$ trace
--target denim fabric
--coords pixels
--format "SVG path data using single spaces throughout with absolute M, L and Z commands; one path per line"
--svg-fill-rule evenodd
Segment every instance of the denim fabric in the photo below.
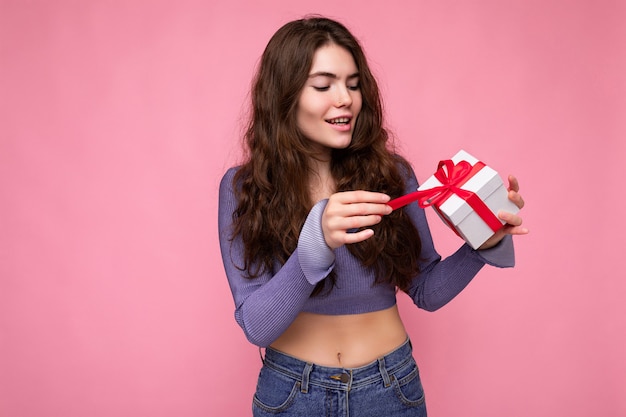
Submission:
M 391 353 L 367 365 L 357 368 L 338 368 L 324 367 L 305 362 L 270 348 L 266 350 L 264 364 L 260 372 L 256 392 L 253 399 L 253 416 L 258 417 L 274 416 L 295 417 L 305 416 L 310 417 L 320 416 L 327 417 L 357 417 L 404 416 L 423 417 L 427 415 L 423 388 L 420 380 L 418 367 L 412 356 L 412 344 L 408 341 Z

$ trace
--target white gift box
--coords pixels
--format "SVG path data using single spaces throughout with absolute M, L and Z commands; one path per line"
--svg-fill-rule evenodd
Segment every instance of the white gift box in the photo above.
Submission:
M 451 194 L 447 199 L 435 207 L 436 211 L 449 226 L 454 228 L 457 232 L 472 248 L 477 249 L 495 233 L 492 229 L 464 199 L 455 194 Z M 508 191 L 498 173 L 486 164 L 459 188 L 476 194 L 497 218 L 497 213 L 501 210 L 516 214 L 520 209 L 508 199 Z M 462 149 L 450 159 L 456 164 L 462 161 L 466 161 L 473 166 L 480 161 Z M 433 175 L 417 189 L 421 191 L 441 186 L 441 182 Z M 499 224 L 505 224 L 498 217 Z

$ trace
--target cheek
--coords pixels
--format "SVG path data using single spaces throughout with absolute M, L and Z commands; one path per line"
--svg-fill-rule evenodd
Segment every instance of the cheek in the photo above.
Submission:
M 299 125 L 310 124 L 316 123 L 321 121 L 324 117 L 325 113 L 325 109 L 321 103 L 308 103 L 308 106 L 300 106 L 297 115 L 297 120 Z
M 304 109 L 300 109 L 297 114 L 297 118 L 296 119 L 298 127 L 302 130 L 306 130 L 309 125 L 310 127 L 310 125 L 314 119 L 314 117 L 312 113 L 308 110 Z
M 298 112 L 296 121 L 298 130 L 306 137 L 312 137 L 319 128 L 318 119 L 314 114 L 309 111 L 302 110 Z
M 361 105 L 357 106 L 359 107 L 354 107 L 353 105 L 353 109 L 354 117 L 358 120 L 360 114 L 362 109 Z
M 356 116 L 361 111 L 363 102 L 361 93 L 353 97 L 352 109 Z
M 314 118 L 316 113 L 317 113 L 316 108 L 317 107 L 315 101 L 311 100 L 307 95 L 303 95 L 300 100 L 298 104 L 297 119 L 299 123 L 305 122 Z

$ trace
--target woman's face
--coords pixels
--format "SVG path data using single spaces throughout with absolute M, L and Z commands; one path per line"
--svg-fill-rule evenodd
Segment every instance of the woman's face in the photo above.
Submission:
M 308 78 L 304 86 L 299 99 L 296 117 L 298 127 L 304 136 L 314 143 L 319 151 L 320 156 L 330 156 L 331 150 L 346 148 L 351 142 L 355 124 L 362 105 L 362 98 L 359 83 L 359 75 L 354 59 L 349 51 L 333 43 L 321 47 L 315 52 Z

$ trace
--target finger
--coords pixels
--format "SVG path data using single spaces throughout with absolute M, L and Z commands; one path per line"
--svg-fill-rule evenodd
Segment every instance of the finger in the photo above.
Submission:
M 328 226 L 329 230 L 338 231 L 344 233 L 348 230 L 357 229 L 372 226 L 379 223 L 383 218 L 379 215 L 370 215 L 366 216 L 354 216 L 342 217 L 340 216 L 332 218 L 328 220 Z
M 524 207 L 525 203 L 521 195 L 518 192 L 511 190 L 508 192 L 508 196 L 509 200 L 513 202 L 517 207 L 521 209 Z
M 516 177 L 512 175 L 510 175 L 508 176 L 509 184 L 509 190 L 512 191 L 518 192 L 519 190 L 519 183 Z
M 523 222 L 522 218 L 519 216 L 506 211 L 499 211 L 498 213 L 498 217 L 502 220 L 506 222 L 506 224 L 514 226 L 520 226 Z
M 327 236 L 326 241 L 329 247 L 333 248 L 337 248 L 346 244 L 357 243 L 365 240 L 369 238 L 374 235 L 374 231 L 371 229 L 365 229 L 353 232 L 340 231 L 336 231 Z
M 346 205 L 343 208 L 345 216 L 358 216 L 381 215 L 385 215 L 389 214 L 394 210 L 386 204 L 366 203 L 355 203 Z
M 365 229 L 360 231 L 351 233 L 346 233 L 344 239 L 344 244 L 346 244 L 357 243 L 365 240 L 373 236 L 375 232 L 371 229 Z
M 528 228 L 522 226 L 523 221 L 521 217 L 505 211 L 498 212 L 498 217 L 502 220 L 506 222 L 505 227 L 501 230 L 506 234 L 514 234 L 518 235 L 530 233 L 529 232 Z
M 330 216 L 348 217 L 355 216 L 380 215 L 386 215 L 392 213 L 392 208 L 384 203 L 343 203 L 336 200 L 328 202 L 326 210 Z
M 381 193 L 362 190 L 352 191 L 340 192 L 335 194 L 331 197 L 344 204 L 367 203 L 374 203 L 383 204 L 389 202 L 390 198 L 387 194 Z
M 519 226 L 509 226 L 505 228 L 505 233 L 512 235 L 524 235 L 529 233 L 529 229 L 525 227 Z

